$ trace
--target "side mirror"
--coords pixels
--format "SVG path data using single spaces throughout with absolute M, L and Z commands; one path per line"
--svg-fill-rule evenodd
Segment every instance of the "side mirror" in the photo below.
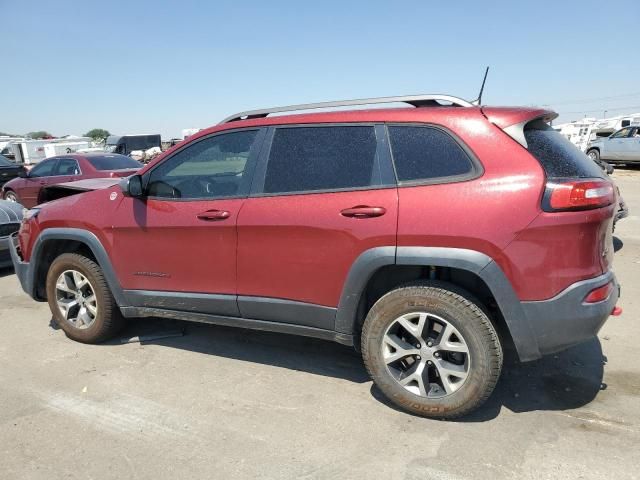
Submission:
M 144 192 L 142 178 L 140 175 L 133 175 L 124 179 L 120 182 L 120 186 L 125 197 L 126 196 L 136 198 L 140 198 L 144 196 Z
M 21 178 L 28 178 L 29 176 L 29 172 L 24 166 L 20 166 L 19 170 L 18 171 L 18 176 Z

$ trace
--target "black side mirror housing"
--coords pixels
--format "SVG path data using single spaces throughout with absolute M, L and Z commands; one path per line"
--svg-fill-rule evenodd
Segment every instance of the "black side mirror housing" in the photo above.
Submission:
M 144 195 L 144 191 L 142 177 L 139 175 L 133 175 L 124 179 L 120 182 L 120 186 L 124 196 L 136 198 L 142 198 Z
M 24 166 L 20 166 L 18 172 L 18 176 L 21 178 L 28 178 L 29 176 L 29 172 Z

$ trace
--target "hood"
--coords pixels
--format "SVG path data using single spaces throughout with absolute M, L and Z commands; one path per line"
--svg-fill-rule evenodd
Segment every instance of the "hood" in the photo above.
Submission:
M 110 188 L 118 184 L 121 180 L 121 178 L 96 178 L 94 179 L 87 179 L 70 182 L 55 184 L 43 188 L 40 194 L 38 203 L 40 204 L 77 194 L 89 191 L 100 190 Z
M 117 178 L 102 178 L 86 179 L 70 182 L 55 184 L 49 186 L 45 189 L 66 189 L 83 191 L 87 191 L 103 189 L 111 187 L 117 184 L 121 181 L 121 178 L 115 177 Z

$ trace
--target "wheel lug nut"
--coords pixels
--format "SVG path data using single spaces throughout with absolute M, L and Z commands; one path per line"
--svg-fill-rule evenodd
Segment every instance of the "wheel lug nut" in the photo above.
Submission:
M 427 345 L 428 347 L 432 347 L 433 345 L 433 343 L 432 342 L 428 342 Z
M 418 349 L 422 347 L 421 346 L 419 343 L 416 345 L 416 349 L 417 347 Z
M 418 355 L 417 358 L 417 360 L 421 360 L 421 356 Z
M 434 357 L 439 358 L 440 356 L 440 355 L 437 351 L 434 355 Z
M 432 365 L 433 363 L 430 361 L 427 362 L 428 365 Z

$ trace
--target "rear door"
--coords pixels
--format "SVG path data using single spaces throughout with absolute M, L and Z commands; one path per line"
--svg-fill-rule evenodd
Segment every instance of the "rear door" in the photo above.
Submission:
M 332 330 L 335 323 L 335 311 L 349 270 L 359 255 L 368 249 L 381 246 L 395 247 L 398 203 L 397 190 L 381 125 L 304 125 L 271 128 L 265 142 L 251 196 L 246 200 L 238 219 L 238 304 L 243 317 L 281 322 Z

